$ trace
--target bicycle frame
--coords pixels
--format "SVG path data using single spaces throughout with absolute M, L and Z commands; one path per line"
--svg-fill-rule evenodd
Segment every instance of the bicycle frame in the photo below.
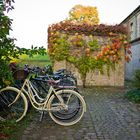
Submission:
M 46 98 L 42 99 L 44 98 L 39 97 L 39 96 L 36 90 L 29 79 L 28 78 L 26 79 L 25 80 L 21 89 L 20 92 L 21 94 L 21 92 L 27 95 L 33 107 L 38 110 L 42 110 L 47 111 L 49 110 L 47 106 L 49 100 L 52 95 L 56 96 L 60 102 L 62 106 L 63 105 L 64 106 L 63 102 L 64 103 L 62 98 L 59 98 L 61 97 L 57 95 L 55 90 L 51 85 L 48 92 Z M 37 98 L 40 102 L 39 102 L 35 99 L 35 95 Z M 54 110 L 57 108 L 54 108 L 50 110 Z M 27 86 L 27 90 L 26 88 Z

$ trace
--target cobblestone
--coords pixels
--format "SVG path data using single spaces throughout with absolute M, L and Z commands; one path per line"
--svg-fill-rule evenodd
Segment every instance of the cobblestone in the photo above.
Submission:
M 82 120 L 78 123 L 76 125 L 67 127 L 60 126 L 56 124 L 52 121 L 48 115 L 48 113 L 45 113 L 45 115 L 42 121 L 43 122 L 39 122 L 39 112 L 34 120 L 26 130 L 24 130 L 22 136 L 21 134 L 20 140 L 75 140 L 140 140 L 140 107 L 124 99 L 123 96 L 125 90 L 120 88 L 115 88 L 111 87 L 113 88 L 92 88 L 80 89 L 85 97 L 85 98 L 87 105 L 87 111 L 84 116 Z

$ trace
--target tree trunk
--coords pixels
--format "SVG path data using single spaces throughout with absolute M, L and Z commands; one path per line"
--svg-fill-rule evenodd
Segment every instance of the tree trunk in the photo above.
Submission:
M 86 88 L 86 74 L 82 76 L 83 88 Z

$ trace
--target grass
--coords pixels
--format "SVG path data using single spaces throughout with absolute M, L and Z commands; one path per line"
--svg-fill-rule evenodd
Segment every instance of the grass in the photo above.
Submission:
M 35 55 L 32 57 L 30 57 L 26 55 L 26 57 L 24 54 L 24 58 L 22 57 L 20 57 L 20 60 L 36 60 L 40 61 L 38 60 L 45 61 L 50 61 L 50 59 L 48 55 Z
M 49 65 L 53 64 L 49 61 L 43 62 L 45 61 L 41 61 L 29 60 L 22 60 L 19 64 L 20 67 L 24 67 L 25 64 L 27 64 L 32 67 L 33 66 L 38 66 L 42 68 L 43 68 L 48 65 Z
M 43 55 L 45 56 L 39 55 L 35 55 L 32 57 L 30 57 L 26 55 L 22 55 L 21 54 L 20 59 L 18 63 L 20 67 L 24 67 L 25 64 L 27 64 L 32 67 L 33 66 L 38 66 L 43 68 L 44 67 L 48 65 L 51 65 L 52 64 L 50 59 L 48 55 Z
M 12 120 L 8 121 L 0 121 L 0 139 L 3 140 L 18 140 L 18 137 L 19 139 L 21 133 L 22 133 L 25 128 L 27 128 L 28 125 L 32 122 L 34 114 L 34 110 L 30 110 L 30 111 L 25 117 L 25 118 L 18 123 L 16 123 L 13 121 Z

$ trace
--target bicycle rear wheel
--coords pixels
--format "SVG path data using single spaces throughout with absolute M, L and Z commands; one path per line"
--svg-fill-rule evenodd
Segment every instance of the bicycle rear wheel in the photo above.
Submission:
M 62 98 L 64 102 L 64 104 L 68 104 L 66 103 L 69 102 L 69 110 L 64 109 L 64 110 L 62 109 L 58 111 L 54 111 L 53 114 L 56 118 L 58 118 L 62 120 L 67 120 L 72 118 L 79 112 L 80 108 L 80 102 L 79 98 L 76 97 L 78 96 L 75 96 L 71 95 L 71 98 L 70 95 L 68 93 L 63 93 L 60 98 Z M 57 101 L 57 105 L 59 104 L 59 100 L 57 99 L 56 98 L 53 102 L 53 106 L 55 102 L 55 106 Z M 70 98 L 69 100 L 69 96 Z
M 86 106 L 85 102 L 83 98 L 80 94 L 75 91 L 71 90 L 59 90 L 61 91 L 57 91 L 56 94 L 57 96 L 52 95 L 49 101 L 48 105 L 49 105 L 48 107 L 50 111 L 49 110 L 49 115 L 50 115 L 53 121 L 60 125 L 67 126 L 73 125 L 80 121 L 83 116 L 85 111 L 86 111 Z M 63 105 L 57 97 L 58 95 L 59 97 L 63 101 Z
M 0 116 L 6 120 L 12 120 L 18 122 L 25 116 L 27 111 L 28 105 L 27 100 L 24 94 L 22 93 L 19 94 L 20 91 L 17 89 L 13 87 L 8 87 L 6 88 L 1 90 L 0 93 Z

